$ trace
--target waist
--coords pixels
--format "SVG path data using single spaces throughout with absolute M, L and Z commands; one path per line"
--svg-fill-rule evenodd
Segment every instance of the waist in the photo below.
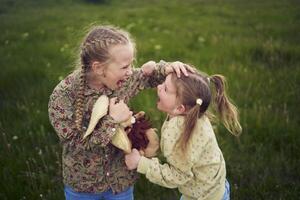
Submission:
M 62 164 L 63 172 L 63 180 L 64 184 L 72 187 L 75 191 L 92 193 L 99 192 L 103 192 L 111 188 L 115 192 L 120 192 L 134 183 L 138 177 L 136 171 L 129 171 L 126 166 L 125 163 L 124 153 L 114 147 L 106 146 L 108 147 L 95 149 L 87 150 L 79 148 L 70 150 L 71 149 L 64 149 L 63 154 Z

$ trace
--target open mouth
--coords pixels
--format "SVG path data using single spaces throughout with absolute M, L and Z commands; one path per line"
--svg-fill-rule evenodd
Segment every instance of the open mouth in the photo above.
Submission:
M 158 95 L 157 98 L 156 103 L 158 104 L 160 101 L 160 99 Z
M 117 83 L 117 85 L 119 88 L 122 87 L 125 82 L 125 80 L 119 80 Z

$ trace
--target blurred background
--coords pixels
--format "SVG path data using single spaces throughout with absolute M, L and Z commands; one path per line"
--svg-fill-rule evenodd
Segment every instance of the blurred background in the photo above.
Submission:
M 137 54 L 136 67 L 149 60 L 181 61 L 193 64 L 199 69 L 210 74 L 220 73 L 227 77 L 229 94 L 239 108 L 243 133 L 238 139 L 230 135 L 221 124 L 215 124 L 216 135 L 226 161 L 228 179 L 231 184 L 231 199 L 299 199 L 300 193 L 300 139 L 298 135 L 300 130 L 300 96 L 300 2 L 296 0 L 251 0 L 184 0 L 39 0 L 0 0 L 0 112 L 0 199 L 7 200 L 30 199 L 64 199 L 61 175 L 61 151 L 57 137 L 48 120 L 47 105 L 49 96 L 57 83 L 73 70 L 81 41 L 89 27 L 94 24 L 113 24 L 130 32 L 137 42 Z M 177 190 L 166 189 L 150 183 L 142 175 L 135 187 L 135 199 L 140 200 L 156 199 L 167 200 L 177 200 L 180 196 Z M 130 105 L 135 110 L 144 110 L 150 117 L 155 127 L 160 128 L 165 116 L 157 111 L 155 92 L 150 90 L 142 93 L 131 101 Z

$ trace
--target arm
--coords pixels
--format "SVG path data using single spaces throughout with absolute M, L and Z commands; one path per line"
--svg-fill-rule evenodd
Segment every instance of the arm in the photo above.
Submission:
M 160 164 L 158 158 L 154 158 L 150 159 L 143 156 L 140 156 L 138 152 L 134 149 L 131 153 L 131 154 L 126 155 L 126 163 L 130 170 L 131 169 L 136 167 L 134 163 L 138 163 L 137 170 L 140 173 L 145 174 L 147 179 L 156 184 L 158 184 L 164 187 L 173 188 L 175 188 L 188 182 L 193 176 L 191 169 L 192 166 L 187 163 L 186 163 L 184 169 L 183 167 L 179 168 L 178 166 L 169 164 L 170 163 Z
M 179 186 L 184 184 L 193 178 L 193 174 L 191 170 L 191 167 L 187 167 L 186 169 L 179 169 L 178 167 L 168 164 L 170 163 L 160 164 L 158 159 L 154 158 L 150 159 L 145 157 L 141 157 L 141 158 L 138 165 L 137 172 L 145 174 L 146 178 L 152 182 L 160 185 L 164 187 L 173 188 L 175 188 Z
M 48 112 L 50 121 L 57 134 L 59 138 L 62 142 L 65 140 L 70 139 L 74 139 L 78 134 L 78 130 L 77 132 L 74 120 L 74 109 L 70 100 L 65 92 L 58 90 L 59 91 L 54 91 L 50 98 L 48 105 Z
M 136 95 L 140 91 L 147 88 L 151 88 L 155 87 L 163 82 L 168 74 L 174 72 L 175 72 L 179 77 L 181 73 L 183 73 L 188 76 L 187 71 L 187 70 L 192 72 L 196 71 L 194 69 L 180 62 L 173 62 L 169 63 L 161 60 L 159 63 L 155 63 L 154 61 L 150 61 L 144 64 L 140 69 L 136 69 L 134 70 L 132 75 L 127 81 L 127 82 L 124 87 L 119 90 L 118 94 L 113 95 L 118 97 L 118 98 L 122 99 L 126 102 L 128 102 L 130 98 Z
M 91 135 L 90 141 L 91 141 L 96 144 L 100 144 L 102 146 L 106 146 L 111 140 L 116 133 L 118 133 L 119 129 L 122 129 L 122 126 L 119 124 L 129 119 L 132 115 L 132 111 L 130 111 L 128 107 L 124 102 L 122 99 L 120 102 L 116 103 L 116 98 L 112 98 L 109 102 L 109 105 L 102 101 L 100 101 L 101 105 L 96 105 L 95 103 L 94 108 L 98 106 L 107 107 L 109 106 L 109 113 L 103 113 L 101 116 L 97 116 L 101 118 L 100 122 L 99 120 L 98 125 Z M 96 120 L 90 120 L 90 124 L 91 122 L 92 121 L 98 121 L 96 117 Z M 103 114 L 106 114 L 103 118 Z

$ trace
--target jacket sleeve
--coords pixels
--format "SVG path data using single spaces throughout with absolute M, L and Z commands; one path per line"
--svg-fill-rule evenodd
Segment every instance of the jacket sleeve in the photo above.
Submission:
M 163 164 L 160 164 L 158 159 L 156 158 L 149 159 L 145 157 L 142 157 L 140 161 L 137 169 L 139 173 L 141 173 L 145 174 L 147 179 L 156 184 L 169 188 L 175 188 L 179 186 L 184 184 L 193 178 L 193 174 L 191 170 L 191 167 L 187 166 L 186 167 L 185 169 L 180 169 L 175 166 L 171 165 L 167 163 Z
M 151 88 L 156 87 L 156 86 L 164 81 L 167 74 L 165 73 L 165 69 L 168 64 L 168 63 L 162 60 L 158 63 L 157 62 L 154 72 L 148 77 L 146 77 L 146 81 L 145 86 Z
M 128 103 L 129 99 L 133 97 L 139 93 L 142 90 L 155 87 L 159 84 L 163 82 L 165 79 L 166 74 L 165 73 L 165 68 L 168 64 L 167 62 L 161 61 L 160 62 L 156 64 L 156 67 L 152 74 L 148 76 L 143 74 L 142 70 L 139 68 L 134 69 L 133 74 L 127 81 L 123 88 L 120 89 L 117 95 L 111 97 L 117 97 L 121 99 L 125 99 L 123 100 Z
M 55 91 L 54 91 L 50 97 L 50 98 L 48 106 L 48 112 L 50 121 L 58 136 L 61 142 L 67 139 L 73 139 L 73 137 L 75 137 L 79 135 L 79 131 L 76 131 L 76 127 L 74 121 L 74 109 L 72 104 L 66 93 Z

